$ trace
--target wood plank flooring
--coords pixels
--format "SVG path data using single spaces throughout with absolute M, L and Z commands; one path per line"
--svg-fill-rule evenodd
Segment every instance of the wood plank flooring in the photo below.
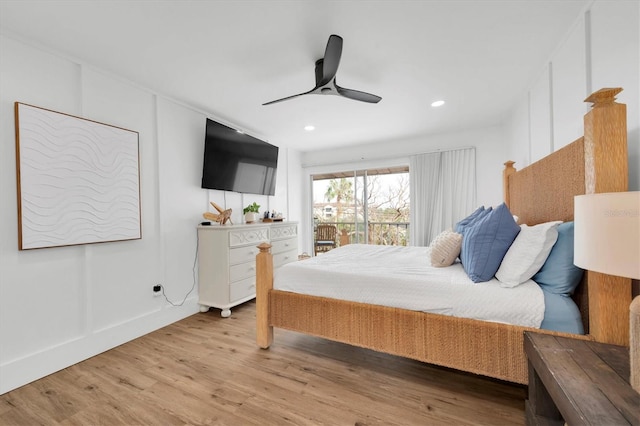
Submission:
M 218 310 L 197 314 L 20 388 L 0 396 L 0 425 L 349 425 L 524 425 L 525 387 L 492 380 L 283 330 L 275 330 L 275 344 L 268 350 L 260 350 L 255 343 L 255 304 L 250 302 L 233 309 L 231 318 L 221 318 Z

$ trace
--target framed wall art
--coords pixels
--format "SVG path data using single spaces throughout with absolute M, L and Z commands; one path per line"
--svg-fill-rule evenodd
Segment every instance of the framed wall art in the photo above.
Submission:
M 137 132 L 38 107 L 15 102 L 16 135 L 16 161 L 17 179 L 19 246 L 21 250 L 137 239 L 141 239 L 141 218 L 139 164 L 139 136 Z

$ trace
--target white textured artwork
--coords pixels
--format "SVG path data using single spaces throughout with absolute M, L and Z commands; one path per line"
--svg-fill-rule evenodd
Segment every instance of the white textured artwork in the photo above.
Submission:
M 20 103 L 15 103 L 19 224 L 19 250 L 134 239 L 141 239 L 138 133 L 120 128 Z

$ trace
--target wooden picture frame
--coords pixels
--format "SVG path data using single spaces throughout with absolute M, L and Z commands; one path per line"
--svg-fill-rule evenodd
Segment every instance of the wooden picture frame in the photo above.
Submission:
M 15 102 L 17 196 L 18 200 L 18 244 L 20 250 L 138 239 L 142 239 L 141 222 L 139 160 L 139 136 L 137 132 L 26 104 Z

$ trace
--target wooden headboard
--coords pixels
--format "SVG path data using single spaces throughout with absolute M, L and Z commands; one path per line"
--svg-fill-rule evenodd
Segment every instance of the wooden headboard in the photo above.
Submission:
M 532 225 L 553 220 L 573 221 L 574 196 L 591 193 L 628 191 L 628 171 L 626 105 L 615 102 L 615 96 L 623 89 L 619 88 L 605 88 L 594 93 L 584 101 L 593 103 L 591 110 L 584 117 L 584 136 L 540 160 L 516 172 L 512 161 L 506 162 L 503 176 L 504 198 L 511 212 L 519 217 L 519 222 Z M 629 306 L 631 302 L 631 280 L 590 271 L 586 271 L 583 281 L 577 292 L 577 302 L 582 312 L 586 330 L 596 341 L 629 346 Z

